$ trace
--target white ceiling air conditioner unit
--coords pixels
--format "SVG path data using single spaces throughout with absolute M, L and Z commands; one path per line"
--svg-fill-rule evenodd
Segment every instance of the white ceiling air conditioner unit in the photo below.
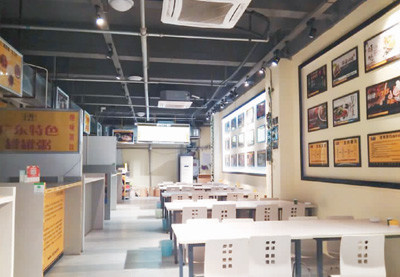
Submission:
M 241 17 L 252 0 L 164 0 L 163 5 L 161 21 L 166 24 L 170 24 L 186 26 L 204 28 L 215 28 L 228 29 L 233 28 Z
M 190 108 L 193 102 L 191 101 L 190 100 L 190 94 L 188 91 L 168 90 L 164 90 L 160 92 L 160 99 L 158 102 L 158 107 L 160 108 L 173 109 L 186 109 Z

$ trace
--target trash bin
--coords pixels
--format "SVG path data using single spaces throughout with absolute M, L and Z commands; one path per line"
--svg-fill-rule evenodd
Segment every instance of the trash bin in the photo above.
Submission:
M 168 229 L 167 219 L 166 221 L 165 217 L 162 221 L 163 227 L 163 231 L 167 231 Z
M 173 252 L 173 241 L 171 240 L 162 240 L 160 242 L 162 257 L 167 257 L 172 256 Z

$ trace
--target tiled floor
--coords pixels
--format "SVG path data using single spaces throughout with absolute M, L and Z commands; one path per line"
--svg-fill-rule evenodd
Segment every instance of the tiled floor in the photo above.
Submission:
M 174 264 L 172 257 L 162 258 L 161 255 L 160 241 L 169 239 L 168 235 L 162 231 L 162 220 L 155 218 L 155 212 L 156 198 L 152 199 L 136 199 L 122 205 L 118 205 L 117 210 L 112 212 L 110 221 L 106 221 L 104 230 L 98 231 L 93 231 L 87 235 L 85 242 L 85 250 L 83 254 L 78 256 L 64 256 L 51 270 L 46 276 L 51 277 L 59 277 L 70 276 L 77 277 L 86 276 L 101 277 L 105 276 L 110 277 L 128 276 L 141 277 L 154 277 L 158 276 L 173 277 L 178 277 L 178 266 Z

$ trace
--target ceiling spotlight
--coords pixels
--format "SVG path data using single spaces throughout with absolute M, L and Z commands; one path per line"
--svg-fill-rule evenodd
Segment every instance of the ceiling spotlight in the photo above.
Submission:
M 258 72 L 260 74 L 258 75 L 263 75 L 265 72 L 265 62 L 263 62 L 261 67 Z
M 314 39 L 316 35 L 317 31 L 318 30 L 314 27 L 315 19 L 316 18 L 311 18 L 307 23 L 308 28 L 309 26 L 309 31 L 308 35 L 310 39 Z
M 248 75 L 246 78 L 246 82 L 245 80 L 244 85 L 246 87 L 249 87 L 250 86 L 249 77 Z
M 220 108 L 222 109 L 226 106 L 225 105 L 222 101 L 220 104 Z
M 117 75 L 116 78 L 117 80 L 121 80 L 121 76 L 119 75 Z
M 96 24 L 100 27 L 102 27 L 104 25 L 105 21 L 101 14 L 100 13 L 100 8 L 97 4 L 95 7 L 96 7 Z
M 112 59 L 113 53 L 113 49 L 112 44 L 108 44 L 107 47 L 108 47 L 106 56 L 108 60 L 109 59 Z
M 117 68 L 117 73 L 116 78 L 117 80 L 121 80 L 121 77 L 120 70 L 121 69 Z
M 209 121 L 210 119 L 210 117 L 208 113 L 206 115 L 206 121 Z
M 271 65 L 273 66 L 277 66 L 279 64 L 280 58 L 279 52 L 281 52 L 278 49 L 274 51 L 274 56 L 271 61 Z
M 137 116 L 141 117 L 145 116 L 145 112 L 137 112 L 137 114 L 136 112 Z

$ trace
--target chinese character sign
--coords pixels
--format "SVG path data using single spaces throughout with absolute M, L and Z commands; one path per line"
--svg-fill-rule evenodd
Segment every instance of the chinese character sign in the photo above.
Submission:
M 90 114 L 85 111 L 84 112 L 84 133 L 89 135 L 91 131 L 90 124 L 91 119 Z
M 79 112 L 75 111 L 71 112 L 67 111 L 64 112 L 51 110 L 46 111 L 28 110 L 0 110 L 0 151 L 19 152 L 78 152 L 79 148 L 79 131 L 80 117 Z
M 10 92 L 19 96 L 22 96 L 22 55 L 19 53 L 0 37 L 0 88 L 2 88 L 9 92 Z

